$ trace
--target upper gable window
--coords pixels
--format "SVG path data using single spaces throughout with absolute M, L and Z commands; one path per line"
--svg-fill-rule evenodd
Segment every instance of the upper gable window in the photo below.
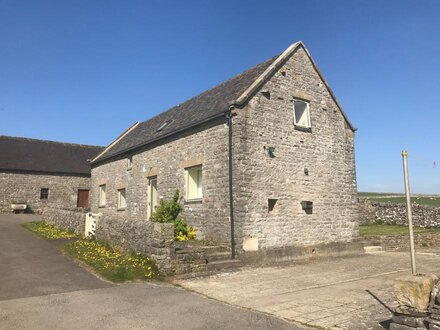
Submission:
M 310 112 L 309 103 L 305 101 L 299 100 L 294 100 L 294 107 L 293 111 L 294 121 L 294 125 L 301 128 L 311 128 Z

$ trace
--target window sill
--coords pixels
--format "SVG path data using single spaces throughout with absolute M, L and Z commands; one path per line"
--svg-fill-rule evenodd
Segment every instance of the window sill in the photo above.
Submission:
M 98 208 L 105 208 L 107 206 L 105 205 L 98 205 Z
M 189 199 L 185 200 L 184 204 L 195 204 L 202 203 L 203 199 L 201 198 L 197 198 L 199 199 Z
M 118 208 L 117 211 L 125 211 L 126 210 L 125 206 L 124 208 Z
M 297 130 L 305 132 L 310 132 L 311 134 L 312 130 L 311 127 L 307 127 L 299 126 L 295 125 L 294 128 Z
M 127 171 L 131 171 L 132 169 L 132 167 L 128 168 L 127 167 Z

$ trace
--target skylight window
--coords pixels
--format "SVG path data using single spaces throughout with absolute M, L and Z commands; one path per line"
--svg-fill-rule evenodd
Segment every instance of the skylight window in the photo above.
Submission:
M 173 121 L 171 120 L 167 120 L 169 121 L 166 121 L 158 128 L 156 132 L 160 132 L 161 131 Z

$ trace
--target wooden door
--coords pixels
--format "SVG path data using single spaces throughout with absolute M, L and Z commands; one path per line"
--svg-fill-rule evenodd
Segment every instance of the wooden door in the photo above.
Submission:
M 78 190 L 77 203 L 77 207 L 85 207 L 85 208 L 89 207 L 89 190 L 81 189 Z

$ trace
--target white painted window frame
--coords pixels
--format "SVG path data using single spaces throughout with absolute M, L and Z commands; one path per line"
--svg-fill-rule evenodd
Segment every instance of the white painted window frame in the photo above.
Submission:
M 132 156 L 128 156 L 126 160 L 127 170 L 131 170 L 132 168 L 133 162 L 133 158 Z
M 186 200 L 189 201 L 198 201 L 203 199 L 203 166 L 201 165 L 197 165 L 195 166 L 189 167 L 185 169 L 186 173 Z M 197 193 L 194 195 L 191 194 L 190 189 L 190 185 L 191 173 L 194 171 L 199 171 L 200 169 L 200 178 L 198 174 L 197 175 Z
M 118 204 L 117 206 L 118 210 L 125 210 L 127 204 L 126 203 L 126 188 L 122 188 L 117 190 L 118 196 Z
M 106 205 L 106 184 L 102 184 L 98 186 L 98 207 L 105 207 Z
M 310 112 L 310 103 L 307 101 L 300 99 L 293 99 L 293 122 L 294 126 L 297 127 L 307 129 L 311 129 L 312 126 Z M 295 102 L 300 102 L 306 104 L 306 112 L 308 119 L 309 126 L 300 125 L 297 120 L 296 115 L 295 106 Z

